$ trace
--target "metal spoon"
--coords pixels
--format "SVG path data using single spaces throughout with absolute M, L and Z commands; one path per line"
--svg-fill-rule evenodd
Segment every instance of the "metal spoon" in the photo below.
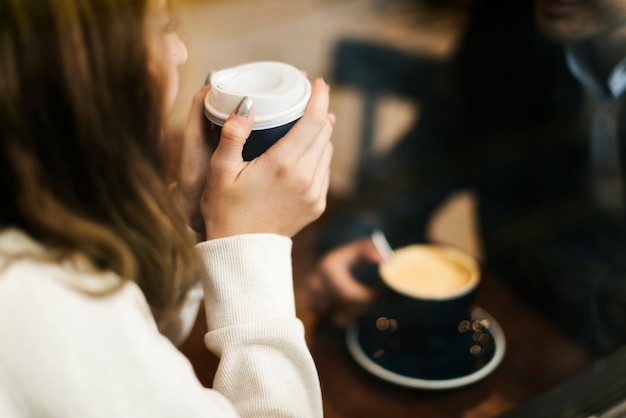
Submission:
M 371 238 L 375 247 L 382 257 L 384 261 L 388 259 L 393 255 L 393 250 L 387 239 L 382 231 L 378 230 L 374 230 L 371 235 Z

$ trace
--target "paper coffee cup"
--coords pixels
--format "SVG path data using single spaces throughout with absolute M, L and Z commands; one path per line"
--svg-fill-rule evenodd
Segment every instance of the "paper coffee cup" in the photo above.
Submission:
M 255 105 L 255 113 L 253 130 L 244 147 L 244 159 L 249 160 L 257 157 L 284 135 L 304 113 L 311 96 L 311 85 L 308 79 L 295 67 L 285 63 L 270 61 L 263 61 L 249 63 L 217 71 L 210 77 L 211 89 L 205 98 L 205 116 L 220 129 L 244 96 L 250 97 Z

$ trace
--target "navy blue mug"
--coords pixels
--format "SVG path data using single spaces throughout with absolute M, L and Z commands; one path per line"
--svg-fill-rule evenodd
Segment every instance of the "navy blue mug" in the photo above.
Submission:
M 443 349 L 455 339 L 460 331 L 459 327 L 467 321 L 480 280 L 480 267 L 476 259 L 456 248 L 440 245 L 412 245 L 394 251 L 392 257 L 379 265 L 378 297 L 371 309 L 359 320 L 362 331 L 362 338 L 368 340 L 370 345 L 390 353 L 427 353 Z

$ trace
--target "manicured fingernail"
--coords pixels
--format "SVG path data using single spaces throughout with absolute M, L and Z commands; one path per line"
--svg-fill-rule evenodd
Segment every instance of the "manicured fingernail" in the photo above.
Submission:
M 211 80 L 212 74 L 213 76 L 214 71 L 210 71 L 207 76 L 205 80 L 205 85 L 209 85 Z
M 253 104 L 252 98 L 246 96 L 242 98 L 242 99 L 237 107 L 236 114 L 241 117 L 247 117 L 249 114 Z

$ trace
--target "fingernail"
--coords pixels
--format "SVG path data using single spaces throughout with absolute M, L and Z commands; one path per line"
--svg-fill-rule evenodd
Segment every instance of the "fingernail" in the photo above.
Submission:
M 209 85 L 211 80 L 212 74 L 213 76 L 214 71 L 210 71 L 207 76 L 205 80 L 205 85 Z
M 236 114 L 241 117 L 247 117 L 252 107 L 253 103 L 252 99 L 250 97 L 244 96 L 240 102 L 237 107 Z
M 328 84 L 324 78 L 320 77 L 320 79 L 321 83 L 325 86 L 328 86 Z

